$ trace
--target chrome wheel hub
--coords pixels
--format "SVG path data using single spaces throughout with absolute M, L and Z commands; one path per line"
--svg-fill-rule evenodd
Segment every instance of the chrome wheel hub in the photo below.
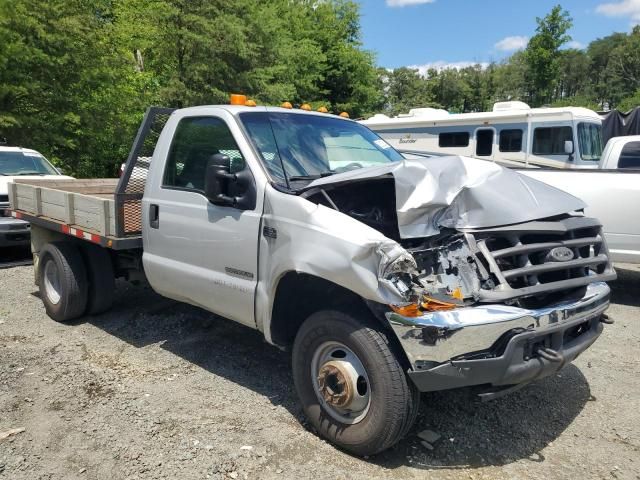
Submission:
M 355 353 L 344 345 L 338 342 L 326 342 L 319 347 L 314 354 L 311 366 L 311 373 L 315 391 L 320 402 L 328 413 L 335 419 L 343 423 L 352 424 L 357 423 L 365 417 L 369 409 L 371 397 L 368 375 L 362 363 Z
M 43 283 L 44 281 L 44 291 L 50 303 L 54 304 L 58 304 L 61 298 L 61 294 L 60 283 L 57 266 L 53 260 L 47 260 L 45 265 Z

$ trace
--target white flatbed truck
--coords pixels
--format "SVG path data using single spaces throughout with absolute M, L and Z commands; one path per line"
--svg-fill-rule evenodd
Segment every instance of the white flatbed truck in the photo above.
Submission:
M 158 294 L 201 307 L 260 331 L 269 343 L 291 351 L 294 384 L 305 413 L 321 436 L 357 455 L 371 455 L 390 447 L 408 432 L 418 412 L 419 392 L 486 384 L 485 399 L 495 398 L 557 371 L 595 342 L 608 318 L 609 289 L 605 282 L 615 278 L 599 222 L 580 213 L 583 204 L 575 197 L 491 163 L 486 172 L 477 166 L 485 163 L 454 156 L 440 159 L 406 159 L 363 125 L 331 115 L 278 108 L 222 105 L 173 110 L 153 108 L 146 113 L 120 180 L 16 180 L 9 188 L 12 216 L 31 221 L 35 276 L 48 316 L 62 322 L 107 311 L 114 299 L 114 279 L 144 276 Z

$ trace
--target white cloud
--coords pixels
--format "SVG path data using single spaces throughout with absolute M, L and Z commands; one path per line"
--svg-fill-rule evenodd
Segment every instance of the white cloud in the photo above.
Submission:
M 440 71 L 450 69 L 455 69 L 459 70 L 468 67 L 472 66 L 479 65 L 484 69 L 490 65 L 486 62 L 482 62 L 464 61 L 455 62 L 438 61 L 419 65 L 411 65 L 406 68 L 417 69 L 421 76 L 426 76 L 429 70 L 434 69 Z
M 422 4 L 434 3 L 436 0 L 386 0 L 386 5 L 390 7 L 401 7 L 417 5 Z
M 510 36 L 504 38 L 496 43 L 494 46 L 497 50 L 508 52 L 524 49 L 527 45 L 529 40 L 527 36 Z
M 578 41 L 573 40 L 573 41 L 568 42 L 567 47 L 573 49 L 577 49 L 581 50 L 585 48 L 585 45 L 582 43 Z
M 640 23 L 640 0 L 620 0 L 622 1 L 604 3 L 600 4 L 596 7 L 596 12 L 609 17 L 620 17 L 625 16 L 630 17 L 633 23 Z

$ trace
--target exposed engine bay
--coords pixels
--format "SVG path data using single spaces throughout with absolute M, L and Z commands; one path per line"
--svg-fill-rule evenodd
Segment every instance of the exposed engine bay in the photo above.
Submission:
M 396 288 L 410 304 L 419 304 L 429 300 L 434 308 L 438 308 L 438 304 L 442 303 L 442 308 L 452 303 L 457 306 L 476 303 L 480 298 L 481 276 L 488 285 L 493 285 L 485 269 L 482 276 L 474 256 L 461 233 L 447 229 L 435 236 L 422 239 L 401 239 L 398 231 L 393 178 L 389 175 L 372 180 L 365 181 L 309 192 L 308 199 L 346 214 L 379 231 L 402 245 L 410 255 L 396 259 L 382 276 Z

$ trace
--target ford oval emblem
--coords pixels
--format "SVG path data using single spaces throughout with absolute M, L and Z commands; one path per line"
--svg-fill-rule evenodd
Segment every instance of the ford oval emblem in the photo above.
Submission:
M 562 246 L 561 247 L 557 247 L 550 250 L 547 256 L 547 260 L 558 262 L 565 262 L 574 259 L 574 254 L 572 250 L 566 247 Z

